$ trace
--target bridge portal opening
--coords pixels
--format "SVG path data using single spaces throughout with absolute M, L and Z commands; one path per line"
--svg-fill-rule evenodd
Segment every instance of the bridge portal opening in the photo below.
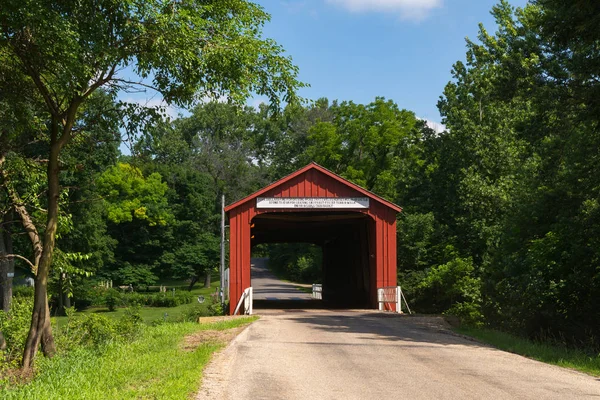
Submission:
M 319 247 L 321 271 L 315 283 L 322 283 L 322 301 L 317 303 L 301 304 L 292 304 L 289 300 L 309 300 L 306 295 L 289 296 L 288 290 L 280 299 L 268 295 L 269 287 L 261 288 L 262 278 L 256 279 L 257 284 L 252 283 L 255 293 L 255 298 L 261 306 L 269 306 L 260 300 L 279 301 L 280 305 L 293 308 L 298 307 L 355 308 L 367 308 L 371 305 L 376 289 L 372 283 L 372 271 L 375 267 L 374 256 L 371 250 L 374 246 L 373 239 L 374 220 L 364 213 L 336 211 L 298 211 L 296 212 L 277 212 L 261 214 L 252 219 L 251 232 L 251 243 L 254 248 L 263 244 L 308 243 Z M 269 262 L 260 260 L 255 263 Z

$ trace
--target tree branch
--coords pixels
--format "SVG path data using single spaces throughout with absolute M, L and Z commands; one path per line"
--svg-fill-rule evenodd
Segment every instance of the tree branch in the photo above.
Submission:
M 27 258 L 20 255 L 14 254 L 7 254 L 5 255 L 0 255 L 0 260 L 5 259 L 15 258 L 20 259 L 24 261 L 29 265 L 31 269 L 35 276 L 37 273 L 37 267 L 28 259 Z
M 119 82 L 127 85 L 134 86 L 140 86 L 157 92 L 161 92 L 156 87 L 140 82 L 131 81 L 123 79 L 117 78 L 112 80 L 115 82 Z

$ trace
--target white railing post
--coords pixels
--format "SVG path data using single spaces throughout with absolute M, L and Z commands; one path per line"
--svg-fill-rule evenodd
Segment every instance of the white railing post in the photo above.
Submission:
M 253 313 L 253 288 L 251 287 L 248 288 L 249 293 L 248 297 L 249 301 L 249 306 L 247 310 L 247 314 L 250 315 L 254 314 Z
M 322 300 L 322 284 L 312 284 L 312 297 L 313 299 Z
M 404 313 L 402 312 L 401 303 L 401 287 L 399 286 L 397 286 L 396 291 L 396 312 L 399 313 Z
M 244 309 L 244 314 L 251 315 L 253 311 L 253 291 L 252 287 L 248 287 L 250 288 L 245 289 L 242 294 L 238 303 L 234 311 L 233 315 L 237 314 L 243 303 Z

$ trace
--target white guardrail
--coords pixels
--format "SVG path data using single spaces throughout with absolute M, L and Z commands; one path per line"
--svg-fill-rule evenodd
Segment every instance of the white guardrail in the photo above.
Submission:
M 233 314 L 236 315 L 240 310 L 242 303 L 244 307 L 243 310 L 245 315 L 252 315 L 253 311 L 253 291 L 252 287 L 248 287 L 250 288 L 245 289 L 241 296 Z
M 385 311 L 385 304 L 395 304 L 395 308 L 397 313 L 403 313 L 402 308 L 402 300 L 404 300 L 408 313 L 411 314 L 411 311 L 399 285 L 394 287 L 386 287 L 377 289 L 377 295 L 379 306 L 380 311 Z
M 312 297 L 313 299 L 322 300 L 322 290 L 323 292 L 322 284 L 313 284 L 312 287 Z

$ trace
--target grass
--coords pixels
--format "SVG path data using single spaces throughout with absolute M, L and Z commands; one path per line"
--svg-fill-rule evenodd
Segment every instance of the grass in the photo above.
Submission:
M 203 369 L 210 359 L 212 353 L 221 348 L 225 343 L 213 342 L 204 342 L 191 351 L 183 348 L 182 343 L 184 337 L 202 330 L 225 330 L 251 323 L 255 318 L 240 318 L 202 325 L 191 323 L 165 324 L 153 327 L 146 327 L 140 339 L 130 343 L 114 343 L 101 351 L 85 348 L 77 349 L 63 356 L 58 356 L 52 359 L 39 358 L 38 365 L 39 375 L 28 384 L 8 389 L 0 384 L 0 399 L 67 399 L 71 400 L 84 399 L 88 400 L 103 399 L 183 399 L 188 398 L 199 389 Z
M 140 313 L 144 323 L 149 324 L 157 320 L 162 320 L 171 321 L 176 320 L 185 314 L 189 310 L 198 306 L 197 302 L 190 304 L 186 304 L 175 307 L 142 307 Z M 197 296 L 203 295 L 206 299 L 206 305 L 209 301 L 209 298 L 219 286 L 219 280 L 212 280 L 210 288 L 204 288 L 202 282 L 197 283 L 190 292 Z M 105 316 L 116 319 L 120 318 L 125 311 L 125 308 L 118 308 L 114 311 L 110 312 L 107 307 L 91 307 L 80 312 L 83 313 L 101 313 Z M 170 289 L 174 287 L 178 290 L 187 290 L 188 285 L 181 281 L 173 281 L 165 283 L 161 283 Z M 53 324 L 59 327 L 66 323 L 68 317 L 62 317 L 58 316 L 52 318 Z
M 543 362 L 580 371 L 595 376 L 600 376 L 600 354 L 589 354 L 581 350 L 573 349 L 562 346 L 548 344 L 529 340 L 517 337 L 506 333 L 493 330 L 468 327 L 455 328 L 456 332 L 472 337 L 489 344 L 499 349 L 514 353 Z

